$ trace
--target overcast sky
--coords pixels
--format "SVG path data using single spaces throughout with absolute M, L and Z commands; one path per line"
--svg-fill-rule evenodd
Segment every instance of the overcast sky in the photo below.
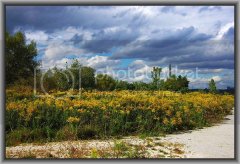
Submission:
M 115 78 L 132 82 L 137 81 L 150 82 L 150 73 L 153 66 L 158 66 L 163 68 L 162 79 L 166 78 L 169 63 L 171 64 L 173 72 L 178 75 L 186 75 L 190 80 L 190 88 L 206 88 L 210 79 L 213 78 L 217 83 L 218 88 L 234 87 L 234 6 L 100 6 L 96 7 L 90 6 L 6 6 L 6 30 L 12 33 L 20 30 L 24 32 L 28 41 L 35 40 L 37 44 L 38 52 L 38 59 L 42 61 L 42 67 L 47 68 L 55 66 L 64 67 L 67 61 L 70 64 L 73 58 L 78 59 L 83 65 L 90 66 L 96 69 L 97 73 L 105 73 L 110 74 Z

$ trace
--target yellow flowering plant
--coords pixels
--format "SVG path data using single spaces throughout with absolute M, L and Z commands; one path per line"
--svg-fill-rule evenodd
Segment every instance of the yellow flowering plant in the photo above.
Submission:
M 7 89 L 6 114 L 6 131 L 11 132 L 12 130 L 24 127 L 30 129 L 50 129 L 57 131 L 70 124 L 92 127 L 99 130 L 98 133 L 100 136 L 121 134 L 125 135 L 149 132 L 171 132 L 179 130 L 185 130 L 197 128 L 205 126 L 221 120 L 225 116 L 231 112 L 234 106 L 234 95 L 225 95 L 205 93 L 196 92 L 192 92 L 184 94 L 167 91 L 101 91 L 83 91 L 80 96 L 58 98 L 59 93 L 50 93 L 55 96 L 45 97 L 33 97 L 29 98 L 30 94 L 30 90 L 25 92 L 16 94 L 14 89 Z M 67 95 L 73 92 L 78 93 L 74 91 L 68 91 L 63 93 Z

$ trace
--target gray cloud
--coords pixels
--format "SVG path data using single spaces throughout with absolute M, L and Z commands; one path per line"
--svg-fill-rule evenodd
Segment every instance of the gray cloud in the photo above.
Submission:
M 83 49 L 92 53 L 97 53 L 110 52 L 113 48 L 118 47 L 124 46 L 133 41 L 137 38 L 139 37 L 139 32 L 136 30 L 133 32 L 130 27 L 130 29 L 123 28 L 119 27 L 112 27 L 114 28 L 110 28 L 103 30 L 101 30 L 96 32 L 91 35 L 92 38 L 90 39 L 84 39 L 83 35 L 74 35 L 74 36 L 71 40 L 75 45 L 80 47 Z
M 174 6 L 166 6 L 162 8 L 161 11 L 163 13 L 168 13 L 179 14 L 183 16 L 186 16 L 187 14 L 188 13 L 176 11 L 176 7 Z
M 203 6 L 205 7 L 201 7 L 199 10 L 199 13 L 203 12 L 208 11 L 220 10 L 223 9 L 219 6 Z
M 20 27 L 37 30 L 44 30 L 50 32 L 54 31 L 57 28 L 62 28 L 72 26 L 74 27 L 81 26 L 84 28 L 90 28 L 95 29 L 104 28 L 109 26 L 109 20 L 112 20 L 110 24 L 117 24 L 116 19 L 115 21 L 111 19 L 111 15 L 107 14 L 107 12 L 104 12 L 102 7 L 77 6 L 70 7 L 62 6 L 6 6 L 6 26 L 9 31 L 13 31 L 15 27 L 19 26 Z M 111 6 L 105 8 L 111 9 Z
M 74 27 L 78 27 L 80 26 L 84 29 L 95 29 L 100 30 L 108 27 L 117 26 L 124 24 L 127 24 L 129 27 L 136 26 L 146 23 L 145 15 L 142 15 L 141 10 L 139 10 L 125 6 L 118 7 L 114 6 L 6 6 L 6 26 L 8 31 L 12 32 L 17 26 L 24 29 L 43 30 L 49 32 L 53 32 L 57 28 L 66 28 L 70 26 Z M 127 12 L 128 14 L 123 14 Z
M 8 31 L 21 30 L 27 34 L 28 39 L 32 39 L 36 40 L 39 50 L 46 62 L 51 59 L 50 65 L 53 65 L 54 61 L 64 62 L 68 56 L 74 56 L 81 58 L 85 56 L 90 65 L 98 69 L 106 65 L 110 65 L 117 69 L 121 67 L 127 67 L 127 64 L 120 65 L 121 59 L 128 59 L 135 61 L 143 60 L 144 64 L 138 63 L 132 67 L 135 69 L 149 68 L 152 66 L 158 66 L 162 67 L 170 64 L 177 65 L 183 69 L 192 69 L 196 67 L 203 69 L 227 69 L 232 70 L 234 67 L 234 26 L 233 7 L 229 6 L 145 6 L 6 6 L 6 26 Z M 105 57 L 98 57 L 103 53 L 107 53 L 113 56 Z
M 230 28 L 229 28 L 227 32 L 223 35 L 224 39 L 232 43 L 233 43 L 234 39 L 234 28 L 232 27 Z
M 157 62 L 159 65 L 172 63 L 181 65 L 185 67 L 194 67 L 229 68 L 233 68 L 234 59 L 233 50 L 233 45 L 231 41 L 233 39 L 229 36 L 232 30 L 228 30 L 221 40 L 214 40 L 214 36 L 208 35 L 202 33 L 198 33 L 192 26 L 188 28 L 184 28 L 180 30 L 175 31 L 171 33 L 167 37 L 157 40 L 159 39 L 144 40 L 138 41 L 130 45 L 115 53 L 112 57 L 113 59 L 134 58 L 141 58 L 146 60 L 155 64 L 155 66 Z M 215 63 L 208 63 L 213 61 Z M 225 60 L 227 62 L 221 62 Z

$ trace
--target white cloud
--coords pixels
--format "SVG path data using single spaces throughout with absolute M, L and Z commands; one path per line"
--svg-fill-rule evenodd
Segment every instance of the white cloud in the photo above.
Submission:
M 51 35 L 51 37 L 53 40 L 57 40 L 68 41 L 74 37 L 76 35 L 80 35 L 84 36 L 84 39 L 90 40 L 91 38 L 92 32 L 86 29 L 84 29 L 81 27 L 76 27 L 68 26 L 70 27 L 55 30 Z
M 152 67 L 150 67 L 146 65 L 145 66 L 141 68 L 136 70 L 135 73 L 142 73 L 140 74 L 146 73 L 150 73 L 152 71 Z
M 146 75 L 138 75 L 140 76 L 131 77 L 127 79 L 127 81 L 132 82 L 138 82 L 142 81 L 146 82 L 147 80 Z
M 45 42 L 49 39 L 48 34 L 43 31 L 36 31 L 29 30 L 25 31 L 25 34 L 26 38 L 28 41 L 33 40 L 37 43 L 40 44 L 47 43 Z
M 219 76 L 213 76 L 211 77 L 203 77 L 193 78 L 189 78 L 190 82 L 193 83 L 204 83 L 208 82 L 212 79 L 214 79 L 215 82 L 218 82 L 222 80 L 223 79 Z
M 203 74 L 216 73 L 220 73 L 224 71 L 226 69 L 200 69 L 199 68 L 198 73 Z
M 105 56 L 101 56 L 97 55 L 95 56 L 94 56 L 90 58 L 87 60 L 88 64 L 87 65 L 94 68 L 99 68 L 108 67 L 112 66 L 111 67 L 117 66 L 120 62 L 120 60 L 111 60 L 107 58 L 109 57 Z
M 234 27 L 234 22 L 230 22 L 232 23 L 228 23 L 221 28 L 217 34 L 215 38 L 215 39 L 219 40 L 222 39 L 225 33 L 228 32 L 229 29 L 233 27 Z
M 226 86 L 223 86 L 219 85 L 225 81 L 223 81 L 224 79 L 222 77 L 218 76 L 213 76 L 211 77 L 204 77 L 192 78 L 188 78 L 190 82 L 189 85 L 189 87 L 190 89 L 195 88 L 208 88 L 208 85 L 211 79 L 213 79 L 215 82 L 217 86 L 217 88 L 222 88 Z
M 51 44 L 46 48 L 46 49 L 45 53 L 43 57 L 44 60 L 49 60 L 53 59 L 57 60 L 67 56 L 70 55 L 80 55 L 84 53 L 85 52 L 81 49 L 77 48 L 72 45 L 66 45 L 66 43 L 62 42 L 55 42 Z
M 222 80 L 223 79 L 219 76 L 213 76 L 212 79 L 216 82 L 218 82 Z
M 117 65 L 121 62 L 118 60 L 110 60 L 106 57 L 108 56 L 97 56 L 99 55 L 91 57 L 86 56 L 82 56 L 74 58 L 74 60 L 78 60 L 80 64 L 84 66 L 88 66 L 98 70 L 100 72 L 110 74 L 110 72 L 112 72 L 114 67 L 119 66 Z M 55 67 L 61 68 L 65 68 L 67 63 L 68 66 L 72 64 L 73 60 L 72 58 L 68 58 L 64 57 L 59 59 L 55 58 L 49 60 L 45 58 L 43 61 L 42 66 L 46 69 L 51 68 L 57 66 Z

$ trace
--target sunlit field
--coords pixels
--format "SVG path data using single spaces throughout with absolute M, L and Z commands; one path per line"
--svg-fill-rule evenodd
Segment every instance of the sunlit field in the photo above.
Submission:
M 64 92 L 55 92 L 43 97 L 35 97 L 31 88 L 25 87 L 13 87 L 6 90 L 6 111 L 5 115 L 6 123 L 6 144 L 9 146 L 27 142 L 37 142 L 58 141 L 84 139 L 98 139 L 134 135 L 147 135 L 152 136 L 205 127 L 222 120 L 226 115 L 230 113 L 234 106 L 234 96 L 225 94 L 226 95 L 195 92 L 191 92 L 185 94 L 167 91 L 84 91 L 72 90 Z
M 121 6 L 109 5 L 50 5 L 35 6 L 31 5 L 13 5 L 4 4 L 5 17 L 4 22 L 4 82 L 4 112 L 3 116 L 4 128 L 5 158 L 10 159 L 14 158 L 71 159 L 99 158 L 150 159 L 174 158 L 197 159 L 216 159 L 221 158 L 236 159 L 235 137 L 236 121 L 235 113 L 238 109 L 235 105 L 236 84 L 235 79 L 235 24 L 236 4 L 224 5 L 180 5 L 172 6 L 134 4 Z

